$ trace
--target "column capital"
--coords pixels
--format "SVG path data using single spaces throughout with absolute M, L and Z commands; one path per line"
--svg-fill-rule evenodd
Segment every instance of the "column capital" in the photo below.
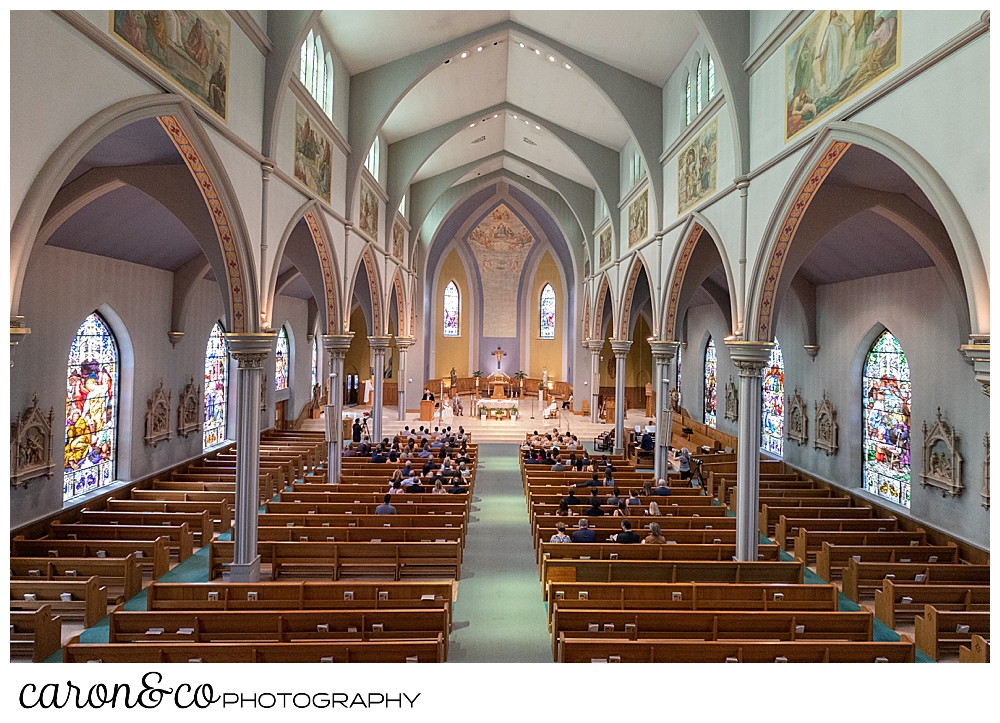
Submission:
M 976 381 L 983 385 L 983 393 L 988 397 L 990 390 L 990 334 L 970 334 L 969 343 L 962 345 L 958 350 L 967 362 L 973 365 Z
M 344 334 L 326 334 L 322 335 L 323 345 L 326 350 L 336 357 L 343 358 L 350 346 L 351 341 L 355 332 L 348 332 Z
M 596 354 L 600 353 L 600 352 L 603 347 L 604 343 L 604 339 L 592 339 L 585 342 L 585 346 L 593 353 Z
M 237 361 L 239 369 L 262 369 L 264 360 L 273 352 L 277 338 L 277 331 L 267 331 L 263 332 L 239 334 L 226 332 L 225 336 L 231 356 Z
M 624 358 L 629 351 L 632 344 L 632 340 L 612 340 L 610 343 L 616 358 Z
M 368 339 L 371 347 L 376 353 L 384 350 L 388 348 L 391 341 L 392 337 L 388 336 L 369 336 Z
M 397 348 L 401 351 L 405 351 L 411 347 L 415 343 L 415 339 L 412 337 L 396 337 L 396 342 Z
M 726 338 L 725 342 L 730 354 L 730 358 L 736 367 L 741 377 L 759 377 L 762 369 L 767 365 L 771 351 L 774 346 L 774 342 L 765 342 L 747 341 Z
M 680 345 L 677 341 L 654 340 L 649 342 L 654 360 L 657 364 L 667 364 L 676 356 L 677 350 Z

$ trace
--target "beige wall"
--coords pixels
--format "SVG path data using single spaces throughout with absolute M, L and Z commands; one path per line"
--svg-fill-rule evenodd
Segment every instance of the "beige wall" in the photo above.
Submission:
M 469 377 L 474 370 L 468 368 L 469 348 L 471 333 L 471 315 L 473 308 L 466 272 L 458 253 L 453 249 L 443 261 L 438 279 L 434 303 L 435 313 L 431 315 L 434 320 L 435 356 L 434 377 L 448 377 L 453 366 L 459 377 Z M 458 287 L 460 296 L 459 329 L 459 337 L 445 337 L 443 333 L 443 305 L 445 288 L 450 281 L 454 281 Z
M 563 380 L 563 342 L 566 330 L 567 316 L 565 309 L 567 299 L 559 270 L 550 252 L 546 251 L 542 257 L 535 273 L 534 280 L 528 300 L 529 330 L 529 347 L 530 369 L 526 370 L 530 378 L 542 378 L 543 369 L 547 370 L 549 380 Z M 540 297 L 542 289 L 547 283 L 552 285 L 556 295 L 556 322 L 555 337 L 551 339 L 540 339 Z

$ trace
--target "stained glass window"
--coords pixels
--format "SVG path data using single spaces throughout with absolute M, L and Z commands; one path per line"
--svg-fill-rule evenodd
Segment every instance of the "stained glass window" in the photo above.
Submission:
M 228 346 L 221 324 L 217 322 L 213 327 L 206 348 L 204 375 L 204 408 L 203 445 L 205 449 L 215 446 L 225 441 L 226 433 L 228 359 Z
M 678 346 L 677 351 L 676 374 L 676 389 L 678 397 L 678 407 L 682 402 L 682 388 L 681 384 L 682 380 L 682 357 L 683 347 Z
M 689 72 L 686 80 L 685 99 L 685 123 L 690 125 L 692 113 L 692 92 L 691 77 Z
M 447 337 L 459 337 L 459 331 L 460 298 L 458 288 L 454 281 L 450 281 L 446 287 L 444 293 L 443 318 L 443 334 Z
M 868 353 L 863 376 L 864 437 L 863 441 L 864 463 L 864 486 L 866 490 L 906 507 L 910 507 L 910 429 L 911 387 L 908 363 L 902 348 L 894 336 L 887 329 L 877 339 Z
M 696 72 L 696 108 L 698 113 L 701 113 L 703 102 L 702 65 L 702 61 L 699 59 Z
M 761 437 L 761 450 L 780 457 L 783 453 L 784 413 L 784 365 L 780 345 L 775 339 L 775 344 L 771 351 L 769 360 L 762 377 L 762 388 L 761 411 L 762 420 Z
M 715 66 L 713 58 L 708 54 L 707 66 L 708 74 L 708 96 L 709 100 L 713 99 L 716 92 L 715 73 Z
M 318 382 L 318 341 L 315 337 L 312 344 L 311 359 L 311 381 L 312 387 L 315 387 Z
M 704 422 L 715 429 L 717 422 L 717 399 L 716 395 L 717 377 L 717 354 L 714 340 L 710 338 L 706 347 L 704 362 Z
M 95 312 L 84 320 L 72 342 L 68 360 L 67 383 L 65 454 L 63 493 L 64 501 L 114 482 L 114 468 L 117 449 L 116 429 L 118 396 L 119 362 L 117 346 L 113 333 L 99 314 Z
M 276 348 L 275 375 L 275 391 L 283 390 L 288 388 L 288 384 L 289 342 L 287 332 L 283 326 L 279 331 Z
M 556 295 L 551 284 L 546 284 L 541 291 L 540 302 L 540 337 L 543 339 L 554 339 L 555 332 Z

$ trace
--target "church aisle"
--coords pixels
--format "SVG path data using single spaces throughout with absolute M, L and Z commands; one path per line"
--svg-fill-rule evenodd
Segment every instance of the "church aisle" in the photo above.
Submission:
M 458 596 L 453 612 L 454 626 L 448 662 L 552 662 L 552 655 L 545 608 L 540 588 L 518 464 L 518 446 L 511 444 L 480 444 L 476 487 L 477 496 L 468 533 Z

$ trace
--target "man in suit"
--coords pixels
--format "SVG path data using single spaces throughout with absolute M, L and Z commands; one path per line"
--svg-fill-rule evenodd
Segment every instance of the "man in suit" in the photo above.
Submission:
M 578 529 L 574 531 L 571 537 L 572 542 L 594 542 L 596 537 L 594 530 L 589 528 L 589 524 L 586 518 L 581 518 L 578 522 Z
M 425 388 L 423 395 L 421 399 L 423 401 L 434 401 L 435 397 L 429 388 Z
M 626 519 L 621 521 L 621 532 L 617 534 L 616 539 L 617 543 L 632 544 L 636 544 L 641 542 L 639 535 L 632 531 L 631 522 Z

